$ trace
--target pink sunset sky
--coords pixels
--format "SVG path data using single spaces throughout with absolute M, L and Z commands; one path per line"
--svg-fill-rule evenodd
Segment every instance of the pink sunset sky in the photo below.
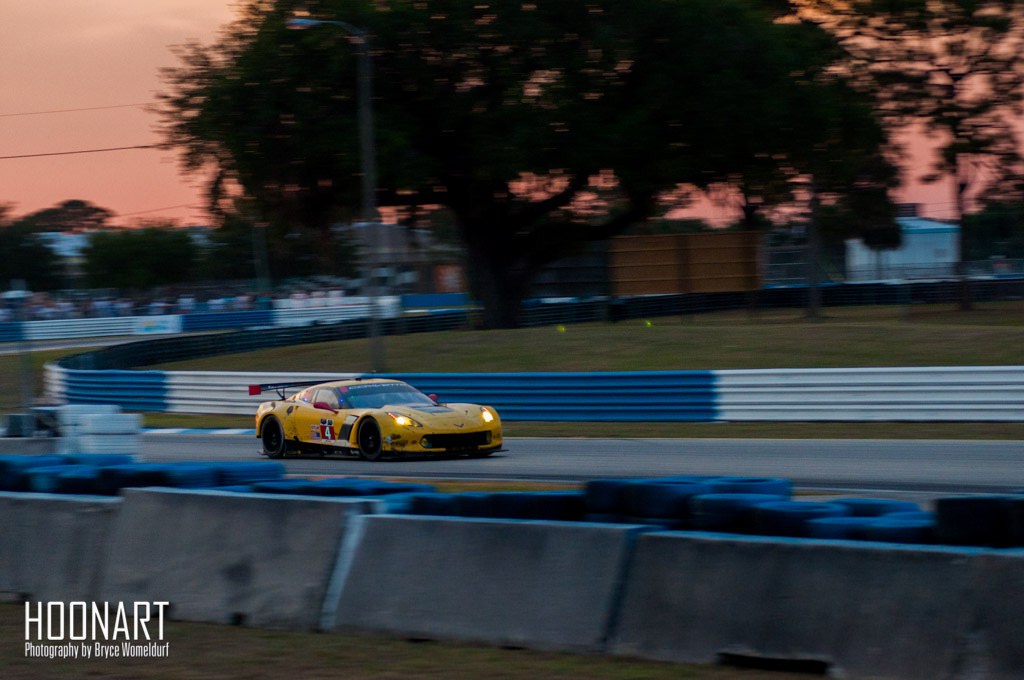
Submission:
M 0 0 L 0 65 L 3 74 L 0 109 L 0 203 L 14 204 L 14 215 L 22 215 L 72 199 L 84 200 L 117 213 L 116 223 L 131 224 L 142 219 L 172 219 L 182 224 L 206 224 L 200 177 L 183 176 L 174 153 L 152 149 L 23 158 L 9 157 L 153 144 L 160 141 L 155 131 L 157 117 L 144 109 L 161 87 L 159 68 L 178 64 L 170 48 L 193 39 L 208 44 L 233 16 L 234 0 L 46 0 L 42 2 Z M 942 219 L 952 215 L 947 183 L 929 186 L 910 181 L 899 200 L 924 203 L 924 214 Z M 735 218 L 735 208 L 709 203 L 701 206 L 700 213 L 714 225 L 726 224 Z M 927 157 L 927 145 L 917 142 L 908 161 L 921 168 Z

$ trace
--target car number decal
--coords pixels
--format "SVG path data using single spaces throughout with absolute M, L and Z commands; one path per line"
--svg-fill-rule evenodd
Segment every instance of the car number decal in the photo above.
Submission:
M 311 439 L 314 441 L 332 441 L 336 440 L 336 436 L 333 419 L 321 419 L 319 425 L 315 424 L 311 425 Z

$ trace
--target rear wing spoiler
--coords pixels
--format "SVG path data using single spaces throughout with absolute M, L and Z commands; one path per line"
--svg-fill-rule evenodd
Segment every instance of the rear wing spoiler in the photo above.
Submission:
M 267 391 L 277 391 L 280 398 L 284 399 L 284 390 L 294 388 L 308 387 L 321 384 L 325 382 L 324 380 L 318 380 L 314 381 L 291 382 L 281 383 L 248 385 L 248 392 L 250 396 L 255 396 Z

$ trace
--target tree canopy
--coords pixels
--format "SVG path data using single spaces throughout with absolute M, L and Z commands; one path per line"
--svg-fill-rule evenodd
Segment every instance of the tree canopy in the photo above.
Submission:
M 91 230 L 103 228 L 113 215 L 111 211 L 80 199 L 72 199 L 63 201 L 58 205 L 31 213 L 20 218 L 18 222 L 31 230 L 41 232 L 59 232 L 79 230 Z
M 99 231 L 92 234 L 89 244 L 84 251 L 84 271 L 87 283 L 91 287 L 115 288 L 137 290 L 189 281 L 193 274 L 199 255 L 197 246 L 184 230 L 170 228 L 166 225 L 152 225 L 146 228 L 117 231 Z
M 360 167 L 357 128 L 356 46 L 343 28 L 326 23 L 303 32 L 289 31 L 285 22 L 299 10 L 322 20 L 342 20 L 367 32 L 373 57 L 375 119 L 379 157 L 378 203 L 409 217 L 440 208 L 450 215 L 468 255 L 468 278 L 490 326 L 514 326 L 528 282 L 542 266 L 576 249 L 582 241 L 605 239 L 665 211 L 657 197 L 684 183 L 700 187 L 743 179 L 758 202 L 777 200 L 779 185 L 811 172 L 836 205 L 856 185 L 883 194 L 893 175 L 879 148 L 886 140 L 835 108 L 862 96 L 831 69 L 839 50 L 832 36 L 809 23 L 778 22 L 779 3 L 742 0 L 564 0 L 542 3 L 502 0 L 485 2 L 389 0 L 250 1 L 241 19 L 214 46 L 188 45 L 180 48 L 181 66 L 167 70 L 161 108 L 165 143 L 183 148 L 187 168 L 214 167 L 211 201 L 219 202 L 235 188 L 253 199 L 265 220 L 316 229 L 357 216 Z M 852 147 L 858 161 L 842 164 Z
M 918 123 L 937 139 L 938 149 L 928 180 L 951 179 L 956 220 L 962 219 L 968 194 L 973 191 L 984 197 L 1020 197 L 1024 171 L 1018 128 L 1024 82 L 1024 5 L 1018 0 L 854 0 L 845 4 L 825 0 L 802 0 L 794 3 L 803 17 L 811 16 L 838 39 L 845 51 L 843 67 L 862 90 L 873 93 L 875 109 L 894 127 Z
M 23 281 L 29 290 L 46 291 L 58 289 L 64 283 L 63 270 L 56 254 L 39 236 L 39 231 L 30 224 L 13 218 L 11 206 L 0 203 L 0 286 L 4 291 L 16 280 Z

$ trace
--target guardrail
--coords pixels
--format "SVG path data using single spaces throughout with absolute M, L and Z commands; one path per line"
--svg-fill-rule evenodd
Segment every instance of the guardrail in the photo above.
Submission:
M 1024 421 L 1024 366 L 968 367 L 805 369 L 596 373 L 391 374 L 378 376 L 405 380 L 424 392 L 437 394 L 442 401 L 480 403 L 495 406 L 506 421 L 628 422 L 823 421 Z M 353 376 L 349 373 L 247 373 L 178 371 L 81 370 L 49 364 L 44 368 L 47 399 L 56 403 L 113 403 L 128 410 L 212 414 L 252 414 L 263 397 L 248 396 L 248 384 L 333 379 Z

